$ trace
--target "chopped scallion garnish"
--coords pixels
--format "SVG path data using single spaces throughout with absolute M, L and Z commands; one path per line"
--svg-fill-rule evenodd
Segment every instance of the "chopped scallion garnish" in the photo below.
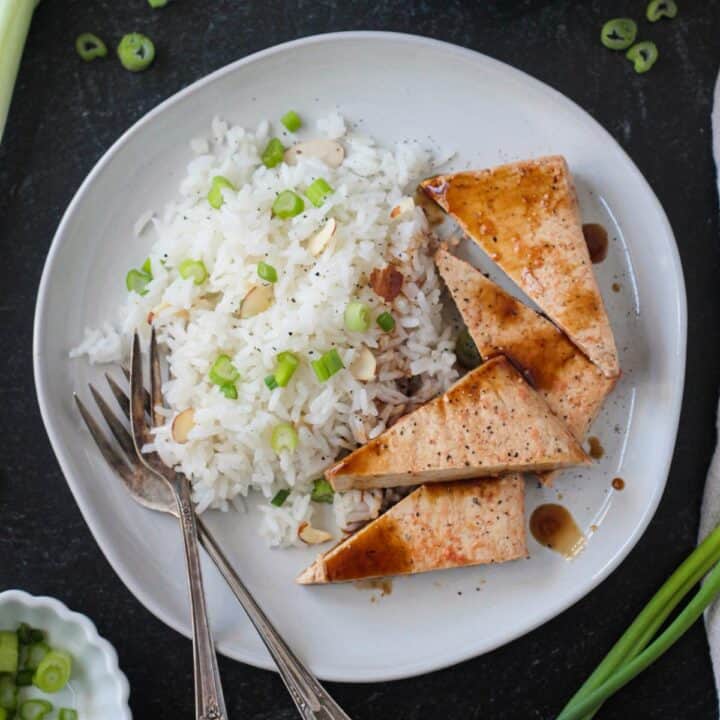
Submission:
M 267 387 L 271 391 L 279 387 L 278 383 L 274 375 L 269 375 L 264 378 L 264 382 Z
M 148 4 L 154 9 L 160 8 L 166 6 L 168 2 L 168 0 L 148 0 Z
M 234 400 L 237 399 L 238 395 L 237 389 L 235 383 L 226 383 L 221 385 L 220 386 L 220 391 L 226 398 Z
M 284 450 L 293 451 L 296 449 L 299 440 L 297 432 L 291 423 L 280 423 L 274 427 L 271 436 L 271 447 L 278 454 Z
M 645 41 L 634 44 L 626 53 L 626 58 L 632 62 L 636 73 L 642 74 L 650 70 L 657 60 L 659 55 L 657 47 L 655 43 L 650 41 Z
M 221 189 L 226 188 L 233 191 L 237 190 L 234 184 L 226 178 L 222 176 L 213 176 L 211 183 L 211 187 L 208 193 L 207 198 L 210 205 L 215 209 L 219 209 L 224 204 L 224 198 Z
M 288 219 L 296 216 L 304 211 L 304 203 L 301 197 L 291 190 L 286 190 L 279 193 L 272 206 L 272 214 L 282 219 Z
M 285 149 L 281 141 L 276 138 L 271 138 L 261 156 L 261 159 L 264 165 L 269 168 L 273 168 L 280 164 L 283 161 Z
M 277 357 L 278 365 L 274 377 L 279 387 L 286 387 L 299 365 L 299 358 L 294 354 L 288 351 L 280 353 Z
M 309 185 L 305 193 L 307 197 L 315 207 L 321 207 L 325 201 L 334 191 L 332 187 L 323 178 L 319 178 Z
M 311 501 L 322 503 L 333 503 L 334 491 L 331 484 L 325 478 L 321 478 L 314 481 L 311 496 Z
M 651 0 L 646 9 L 646 17 L 651 22 L 655 22 L 665 17 L 671 19 L 676 17 L 678 12 L 678 7 L 675 0 Z
M 33 684 L 41 690 L 48 693 L 54 693 L 59 691 L 66 685 L 70 678 L 72 667 L 72 658 L 68 653 L 57 650 L 51 650 L 42 661 L 38 667 L 33 677 Z
M 296 111 L 290 110 L 282 116 L 281 123 L 285 126 L 288 131 L 292 132 L 296 132 L 302 125 L 302 121 L 300 117 Z
M 153 62 L 155 55 L 155 48 L 153 42 L 146 36 L 139 33 L 131 33 L 124 36 L 121 40 L 117 48 L 117 53 L 123 67 L 132 72 L 138 72 L 144 70 Z
M 0 631 L 0 673 L 9 673 L 13 674 L 17 672 L 19 661 L 19 641 L 17 632 L 11 631 Z
M 37 699 L 31 699 L 21 703 L 18 709 L 18 720 L 41 720 L 53 711 L 53 705 L 49 701 Z
M 91 33 L 83 33 L 77 37 L 75 45 L 77 53 L 84 61 L 89 62 L 97 58 L 104 57 L 107 55 L 107 48 L 104 42 L 97 36 Z
M 325 353 L 318 359 L 311 362 L 311 366 L 320 382 L 325 382 L 333 375 L 345 367 L 336 349 L 334 348 Z
M 330 374 L 322 358 L 311 361 L 311 366 L 316 376 L 320 382 L 324 382 L 328 380 L 330 376 Z
M 367 305 L 358 301 L 354 301 L 347 304 L 344 314 L 344 321 L 346 329 L 352 332 L 366 332 L 370 325 L 370 312 Z
M 58 720 L 78 720 L 78 713 L 76 710 L 68 708 L 59 708 Z
M 257 273 L 259 277 L 267 282 L 274 283 L 278 280 L 277 270 L 271 265 L 262 261 L 258 263 L 257 269 Z
M 231 357 L 222 353 L 214 362 L 209 371 L 209 378 L 211 382 L 222 387 L 222 386 L 231 384 L 237 381 L 240 377 L 239 373 L 232 363 Z
M 148 293 L 147 286 L 152 281 L 152 275 L 136 269 L 132 269 L 127 273 L 125 281 L 126 287 L 129 292 L 135 292 L 142 296 Z
M 607 48 L 613 50 L 624 50 L 630 47 L 633 43 L 637 35 L 637 25 L 635 21 L 629 18 L 616 18 L 606 22 L 601 29 L 601 42 Z
M 388 311 L 382 313 L 377 317 L 376 321 L 379 327 L 385 332 L 391 332 L 395 327 L 395 321 L 393 317 Z
M 208 276 L 207 269 L 203 262 L 198 260 L 187 259 L 180 263 L 178 270 L 180 276 L 184 279 L 192 278 L 195 285 L 200 285 L 205 282 Z
M 280 489 L 275 495 L 270 502 L 273 506 L 280 507 L 285 503 L 290 494 L 290 490 L 286 489 Z

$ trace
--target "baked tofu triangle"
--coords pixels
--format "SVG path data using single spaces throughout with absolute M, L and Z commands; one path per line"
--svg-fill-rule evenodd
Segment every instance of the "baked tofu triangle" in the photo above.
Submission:
M 473 479 L 450 483 L 437 483 L 419 487 L 381 516 L 321 556 L 296 578 L 299 584 L 320 584 L 413 573 L 513 560 L 527 555 L 524 516 L 524 479 L 514 474 L 501 478 Z
M 552 470 L 579 464 L 589 464 L 589 459 L 568 429 L 551 411 L 543 399 L 504 357 L 495 357 L 468 373 L 447 391 L 403 417 L 393 426 L 328 469 L 325 475 L 336 491 L 414 485 L 422 483 L 499 475 L 511 472 Z
M 567 335 L 608 378 L 619 375 L 618 358 L 612 331 L 593 271 L 583 234 L 580 213 L 571 176 L 563 156 L 554 156 L 509 164 L 486 170 L 463 172 L 431 178 L 421 184 L 422 189 L 459 223 L 462 228 Z

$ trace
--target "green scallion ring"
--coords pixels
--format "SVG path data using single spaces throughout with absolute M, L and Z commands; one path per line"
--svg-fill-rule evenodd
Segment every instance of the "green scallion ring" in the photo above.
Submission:
M 297 447 L 299 440 L 297 432 L 291 423 L 280 423 L 273 428 L 271 436 L 271 447 L 278 454 L 283 451 L 294 451 Z
M 290 110 L 284 114 L 281 118 L 281 122 L 289 132 L 294 132 L 298 131 L 302 125 L 302 121 L 300 117 L 296 111 Z
M 285 190 L 278 194 L 272 206 L 272 214 L 282 219 L 289 219 L 298 215 L 304 211 L 304 203 L 301 197 L 294 192 L 289 190 Z
M 334 491 L 331 484 L 325 478 L 321 478 L 313 481 L 313 488 L 311 494 L 311 500 L 320 503 L 332 503 L 334 498 Z
M 285 503 L 290 494 L 290 490 L 286 489 L 280 489 L 275 495 L 270 502 L 273 506 L 280 507 Z
M 225 354 L 221 354 L 214 362 L 210 369 L 208 376 L 211 382 L 221 387 L 236 382 L 240 377 L 239 373 L 232 363 L 231 358 Z
M 603 26 L 601 32 L 601 42 L 607 48 L 613 50 L 624 50 L 630 47 L 636 39 L 637 33 L 637 25 L 635 21 L 629 18 L 616 18 L 606 22 Z
M 138 33 L 131 33 L 125 35 L 121 40 L 117 48 L 117 53 L 121 63 L 126 69 L 132 72 L 137 72 L 142 71 L 151 65 L 155 57 L 155 48 L 153 42 L 145 35 Z
M 212 178 L 210 190 L 208 192 L 207 198 L 210 205 L 215 209 L 219 209 L 224 204 L 224 198 L 221 190 L 225 188 L 234 191 L 238 190 L 237 189 L 234 184 L 226 178 L 218 175 Z
M 305 192 L 306 197 L 308 198 L 315 207 L 321 207 L 325 201 L 334 191 L 327 181 L 322 178 L 318 178 L 314 182 L 310 184 Z
M 678 13 L 678 7 L 675 0 L 651 0 L 648 5 L 646 11 L 646 17 L 648 21 L 655 22 L 663 18 L 667 18 L 671 19 L 676 17 Z
M 377 317 L 376 321 L 379 327 L 385 332 L 391 332 L 395 327 L 395 321 L 393 317 L 388 311 L 382 313 Z
M 277 282 L 278 278 L 277 270 L 271 265 L 262 261 L 257 264 L 257 273 L 260 278 L 267 282 L 272 283 Z
M 261 160 L 266 167 L 271 168 L 275 167 L 283 161 L 285 149 L 281 141 L 277 138 L 273 138 L 268 143 L 261 156 Z
M 208 271 L 203 261 L 190 259 L 183 260 L 178 267 L 178 272 L 183 279 L 187 279 L 192 278 L 195 285 L 200 285 L 204 283 L 208 276 Z
M 78 54 L 84 61 L 89 62 L 97 58 L 105 57 L 107 54 L 107 48 L 103 40 L 93 33 L 82 33 L 77 38 L 75 42 L 75 47 Z
M 641 74 L 648 72 L 656 62 L 659 55 L 657 47 L 654 42 L 648 41 L 645 41 L 634 44 L 626 53 L 626 58 L 632 62 L 636 73 Z
M 354 301 L 347 304 L 344 314 L 344 322 L 346 329 L 352 332 L 366 332 L 370 326 L 371 321 L 369 308 L 366 304 L 358 301 Z

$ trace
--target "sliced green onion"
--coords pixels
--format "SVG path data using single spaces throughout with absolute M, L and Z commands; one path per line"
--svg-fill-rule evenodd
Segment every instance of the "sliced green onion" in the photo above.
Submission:
M 23 662 L 23 669 L 28 669 L 33 670 L 37 669 L 42 661 L 51 650 L 48 644 L 42 641 L 34 643 L 27 648 L 27 653 Z
M 0 708 L 0 720 L 8 720 L 8 711 L 4 708 Z
M 240 377 L 239 373 L 232 363 L 231 357 L 222 353 L 214 362 L 209 371 L 209 378 L 212 383 L 221 386 L 236 382 Z
M 271 447 L 278 454 L 285 450 L 294 451 L 298 444 L 298 434 L 294 427 L 289 423 L 280 423 L 274 427 L 271 436 Z
M 331 377 L 333 375 L 345 367 L 339 355 L 337 350 L 333 348 L 324 354 L 321 359 L 322 359 Z
M 273 266 L 262 261 L 258 263 L 257 269 L 257 273 L 260 278 L 267 282 L 274 283 L 278 280 L 278 276 L 277 271 Z
M 264 378 L 264 382 L 267 387 L 271 391 L 279 387 L 278 383 L 276 380 L 275 375 L 269 375 Z
M 320 503 L 333 503 L 334 491 L 331 484 L 323 478 L 321 478 L 314 481 L 311 496 L 312 501 Z
M 280 489 L 271 500 L 271 504 L 277 507 L 281 507 L 286 501 L 290 494 L 290 490 L 286 489 Z
M 277 355 L 278 365 L 274 377 L 276 382 L 279 387 L 286 387 L 299 365 L 299 358 L 291 352 L 285 351 Z
M 234 383 L 228 383 L 220 385 L 220 391 L 226 398 L 234 400 L 238 398 L 238 394 L 236 386 Z
M 140 268 L 141 272 L 149 275 L 151 279 L 153 276 L 152 270 L 151 261 L 149 257 L 147 257 Z
M 16 683 L 18 687 L 24 687 L 32 685 L 34 670 L 30 669 L 22 669 L 17 672 L 16 679 Z
M 11 631 L 0 631 L 0 673 L 16 673 L 18 669 L 19 659 L 19 641 L 17 632 Z
M 30 635 L 30 640 L 32 643 L 45 642 L 46 636 L 45 632 L 39 629 L 31 628 Z
M 312 183 L 308 187 L 305 194 L 315 207 L 321 207 L 325 201 L 334 191 L 332 187 L 322 178 L 318 178 Z
M 459 334 L 456 340 L 455 351 L 458 362 L 467 369 L 473 369 L 481 364 L 482 358 L 474 341 L 466 327 Z
M 126 69 L 132 72 L 138 72 L 146 69 L 153 62 L 155 55 L 155 48 L 153 42 L 147 37 L 139 33 L 131 33 L 125 35 L 121 40 L 117 48 L 117 53 L 121 63 Z
M 148 4 L 154 9 L 160 8 L 166 6 L 168 2 L 168 0 L 148 0 Z
M 104 42 L 98 36 L 91 33 L 83 33 L 76 38 L 75 47 L 78 54 L 84 61 L 89 62 L 97 58 L 104 57 L 107 55 L 107 48 Z
M 626 58 L 633 63 L 635 72 L 639 74 L 643 74 L 651 69 L 657 60 L 659 55 L 657 47 L 654 42 L 648 41 L 643 41 L 632 46 L 626 53 Z
M 212 178 L 210 190 L 207 195 L 208 202 L 214 209 L 218 209 L 224 204 L 224 198 L 221 189 L 226 188 L 233 191 L 237 190 L 234 184 L 224 177 L 219 175 Z
M 304 203 L 301 197 L 291 190 L 286 190 L 279 193 L 272 206 L 272 214 L 282 219 L 288 219 L 296 216 L 304 211 Z
M 53 706 L 49 701 L 37 699 L 33 699 L 22 702 L 18 710 L 18 716 L 19 720 L 40 720 L 52 712 Z
M 17 631 L 18 638 L 18 642 L 22 645 L 26 645 L 32 642 L 31 638 L 31 634 L 32 630 L 31 626 L 25 623 L 21 623 Z
M 606 22 L 603 26 L 601 32 L 601 42 L 607 48 L 613 50 L 624 50 L 630 47 L 633 43 L 637 35 L 637 25 L 635 21 L 629 18 L 616 18 Z
M 70 655 L 63 651 L 55 650 L 51 650 L 42 661 L 35 672 L 33 679 L 33 684 L 41 690 L 48 693 L 58 692 L 66 685 L 70 678 L 72 667 L 72 659 Z
M 152 281 L 152 276 L 137 269 L 132 269 L 127 273 L 125 281 L 126 287 L 129 292 L 135 292 L 142 296 L 148 293 L 147 286 Z
M 78 713 L 76 710 L 68 708 L 59 708 L 58 720 L 78 720 Z
M 290 110 L 283 115 L 281 119 L 281 123 L 285 126 L 288 131 L 292 132 L 296 132 L 302 125 L 302 121 L 300 117 L 296 111 Z
M 646 17 L 651 22 L 655 22 L 664 17 L 672 19 L 676 17 L 678 13 L 678 7 L 675 0 L 651 0 L 646 9 Z
M 328 369 L 325 364 L 323 358 L 311 361 L 311 366 L 317 378 L 321 382 L 325 382 L 330 378 L 330 374 Z
M 17 687 L 11 675 L 0 675 L 0 708 L 10 711 L 14 711 L 17 705 L 18 692 Z
M 387 312 L 383 312 L 377 317 L 376 321 L 379 327 L 385 332 L 391 332 L 395 327 L 395 321 L 391 313 Z
M 262 163 L 269 168 L 274 168 L 282 162 L 284 158 L 285 148 L 280 140 L 276 138 L 271 138 L 261 156 Z
M 180 263 L 178 270 L 180 276 L 184 279 L 192 278 L 195 285 L 200 285 L 205 282 L 208 276 L 208 273 L 203 261 L 187 259 Z
M 352 332 L 365 332 L 369 327 L 371 322 L 369 309 L 367 305 L 358 301 L 354 301 L 347 304 L 344 314 L 344 321 L 346 329 Z

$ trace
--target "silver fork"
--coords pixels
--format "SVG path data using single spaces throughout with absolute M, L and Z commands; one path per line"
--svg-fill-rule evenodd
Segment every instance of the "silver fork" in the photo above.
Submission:
M 202 519 L 198 517 L 196 520 L 201 543 L 244 609 L 276 664 L 280 675 L 302 717 L 308 720 L 351 720 L 327 692 L 304 664 L 291 650 L 266 616 L 233 568 Z M 123 452 L 119 452 L 100 427 L 79 397 L 74 395 L 77 406 L 88 429 L 104 458 L 121 479 L 135 501 L 149 509 L 177 515 L 176 504 L 169 488 L 155 477 L 139 460 L 131 436 L 122 420 L 115 415 L 99 391 L 91 383 L 90 390 L 98 408 Z M 130 400 L 115 380 L 106 372 L 105 378 L 126 419 L 130 420 Z M 150 395 L 145 390 L 143 401 L 146 412 L 151 409 Z M 128 380 L 131 374 L 123 369 Z

